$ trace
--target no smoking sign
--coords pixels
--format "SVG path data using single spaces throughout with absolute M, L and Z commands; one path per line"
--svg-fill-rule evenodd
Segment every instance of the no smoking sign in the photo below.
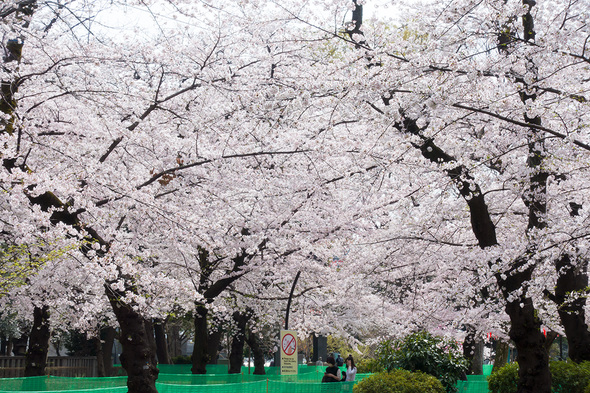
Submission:
M 291 334 L 285 334 L 282 341 L 282 351 L 283 351 L 285 355 L 290 356 L 294 354 L 296 350 L 296 341 L 295 337 Z

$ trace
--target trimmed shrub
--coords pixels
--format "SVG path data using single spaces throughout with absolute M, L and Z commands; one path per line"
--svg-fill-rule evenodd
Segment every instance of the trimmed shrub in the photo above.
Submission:
M 553 361 L 549 363 L 552 382 L 552 393 L 590 393 L 590 362 L 583 362 L 579 364 L 569 361 Z M 517 393 L 518 369 L 518 363 L 511 363 L 494 373 L 488 377 L 489 389 L 489 393 Z
M 517 393 L 518 369 L 518 363 L 511 363 L 493 372 L 488 378 L 488 387 L 490 393 Z
M 578 364 L 570 361 L 550 361 L 550 367 L 552 382 L 552 393 L 584 393 L 585 389 L 590 382 L 590 362 L 583 362 Z
M 405 370 L 398 369 L 393 371 L 377 373 L 363 379 L 353 387 L 353 393 L 444 393 L 445 389 L 439 380 L 434 377 L 421 372 L 412 372 Z
M 468 367 L 468 362 L 463 356 L 456 341 L 433 335 L 428 332 L 423 331 L 407 336 L 400 340 L 382 342 L 377 351 L 378 360 L 386 370 L 401 368 L 410 371 L 421 371 L 439 379 L 445 388 L 447 393 L 453 393 L 457 391 L 457 381 L 466 371 Z

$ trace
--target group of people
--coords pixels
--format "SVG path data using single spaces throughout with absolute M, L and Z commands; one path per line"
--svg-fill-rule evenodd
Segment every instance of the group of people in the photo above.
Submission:
M 328 356 L 327 360 L 328 366 L 322 379 L 322 382 L 338 382 L 343 381 L 350 382 L 355 380 L 357 369 L 355 365 L 353 357 L 350 355 L 345 359 L 346 366 L 346 370 L 344 374 L 337 365 L 336 359 L 332 356 Z

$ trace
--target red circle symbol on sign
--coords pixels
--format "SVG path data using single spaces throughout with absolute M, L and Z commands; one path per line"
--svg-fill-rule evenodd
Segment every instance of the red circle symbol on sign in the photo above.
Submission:
M 296 341 L 293 335 L 291 334 L 285 334 L 282 341 L 282 349 L 284 353 L 288 356 L 293 355 L 296 349 Z

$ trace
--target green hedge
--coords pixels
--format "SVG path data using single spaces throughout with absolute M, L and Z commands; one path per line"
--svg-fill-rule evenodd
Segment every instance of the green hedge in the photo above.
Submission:
M 552 385 L 551 389 L 553 393 L 590 393 L 590 362 L 583 362 L 579 364 L 569 361 L 551 361 L 550 366 Z M 518 369 L 518 363 L 511 363 L 502 368 L 488 377 L 489 389 L 489 393 L 517 393 Z
M 439 379 L 445 388 L 447 393 L 457 393 L 457 382 L 468 369 L 468 362 L 464 357 L 456 341 L 442 337 L 433 335 L 426 331 L 420 331 L 394 341 L 389 340 L 381 342 L 376 352 L 377 358 L 384 369 L 391 370 L 399 368 L 411 371 L 421 371 Z
M 360 381 L 353 389 L 353 393 L 445 393 L 445 389 L 440 381 L 434 377 L 421 372 L 411 372 L 406 370 L 399 369 L 390 371 L 374 374 Z

